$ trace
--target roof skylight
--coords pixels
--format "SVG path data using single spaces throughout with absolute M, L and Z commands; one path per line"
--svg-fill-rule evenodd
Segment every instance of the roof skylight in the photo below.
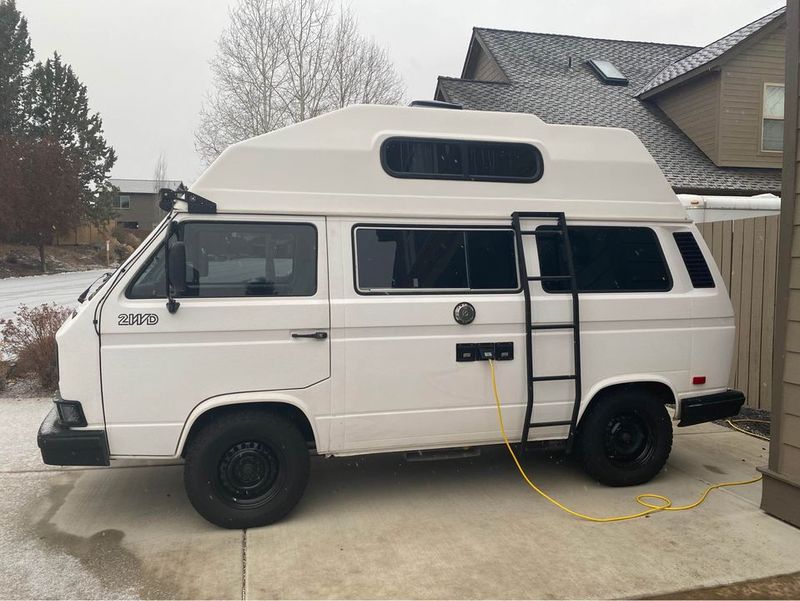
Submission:
M 611 85 L 628 85 L 628 80 L 619 70 L 616 66 L 609 61 L 601 59 L 591 59 L 587 61 L 594 70 L 602 82 Z

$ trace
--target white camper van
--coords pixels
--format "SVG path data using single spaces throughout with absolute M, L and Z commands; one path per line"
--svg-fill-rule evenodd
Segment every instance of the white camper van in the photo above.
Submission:
M 549 125 L 532 115 L 458 110 L 445 106 L 354 106 L 233 145 L 188 189 L 161 192 L 167 216 L 126 262 L 99 285 L 58 333 L 60 392 L 37 438 L 45 464 L 105 465 L 122 458 L 184 459 L 186 492 L 196 509 L 211 522 L 226 527 L 251 527 L 278 521 L 300 500 L 309 474 L 309 457 L 474 448 L 502 442 L 487 360 L 494 360 L 507 431 L 523 444 L 557 440 L 579 453 L 590 476 L 612 486 L 645 483 L 662 469 L 672 446 L 671 404 L 680 427 L 737 414 L 745 396 L 727 388 L 734 337 L 734 318 L 727 292 L 709 251 L 653 159 L 633 133 L 621 129 Z

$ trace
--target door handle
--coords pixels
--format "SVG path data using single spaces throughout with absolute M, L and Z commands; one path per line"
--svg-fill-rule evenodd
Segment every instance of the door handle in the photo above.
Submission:
M 324 331 L 315 331 L 317 332 L 303 334 L 299 333 L 293 333 L 290 335 L 294 338 L 312 338 L 318 340 L 323 340 L 327 338 L 328 334 Z

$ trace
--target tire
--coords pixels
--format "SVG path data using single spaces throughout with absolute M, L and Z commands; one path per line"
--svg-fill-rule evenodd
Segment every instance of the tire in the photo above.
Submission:
M 641 389 L 628 388 L 615 391 L 593 401 L 579 426 L 578 441 L 581 459 L 585 470 L 591 477 L 607 486 L 631 486 L 647 482 L 660 472 L 667 460 L 672 446 L 672 423 L 663 401 Z
M 308 480 L 310 460 L 305 440 L 296 426 L 286 418 L 260 409 L 244 409 L 235 413 L 220 416 L 201 429 L 190 441 L 185 454 L 184 481 L 186 492 L 194 508 L 208 521 L 224 528 L 238 529 L 262 526 L 281 520 L 300 501 Z

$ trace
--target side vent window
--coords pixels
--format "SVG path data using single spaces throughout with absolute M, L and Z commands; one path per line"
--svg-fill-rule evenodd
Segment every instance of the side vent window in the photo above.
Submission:
M 714 288 L 715 284 L 712 275 L 701 250 L 692 232 L 675 232 L 673 235 L 688 272 L 694 288 Z

